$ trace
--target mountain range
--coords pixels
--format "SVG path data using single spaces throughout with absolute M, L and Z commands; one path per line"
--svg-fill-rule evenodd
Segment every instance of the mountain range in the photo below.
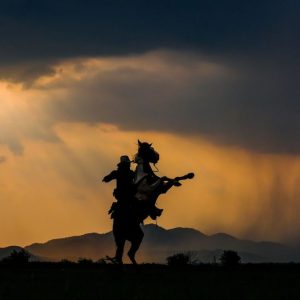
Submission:
M 185 252 L 190 254 L 192 260 L 200 262 L 216 262 L 224 250 L 233 250 L 238 252 L 242 259 L 242 262 L 251 262 L 255 263 L 264 262 L 300 262 L 300 249 L 273 242 L 258 242 L 238 239 L 225 233 L 219 233 L 212 235 L 206 235 L 197 230 L 190 228 L 180 228 L 167 229 L 151 224 L 143 226 L 143 230 L 145 234 L 143 242 L 137 256 L 138 261 L 145 262 L 165 263 L 168 256 L 178 253 Z M 58 261 L 64 259 L 76 261 L 80 258 L 88 258 L 93 260 L 97 260 L 106 256 L 106 255 L 113 256 L 115 248 L 112 232 L 102 234 L 96 233 L 90 233 L 82 235 L 56 239 L 51 240 L 45 243 L 37 243 L 24 247 L 25 250 L 32 254 L 35 260 Z M 10 251 L 21 249 L 20 247 L 12 246 L 13 247 L 0 248 L 0 259 L 9 255 Z M 129 246 L 128 244 L 124 252 L 126 253 Z

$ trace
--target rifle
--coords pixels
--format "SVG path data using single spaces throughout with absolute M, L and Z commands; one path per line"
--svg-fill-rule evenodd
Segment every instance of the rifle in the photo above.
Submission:
M 169 178 L 165 176 L 161 178 L 162 181 L 173 182 L 173 185 L 177 186 L 181 186 L 182 185 L 179 181 L 183 180 L 190 179 L 194 178 L 195 174 L 192 172 L 189 173 L 183 176 L 176 177 L 173 179 Z
M 174 185 L 175 186 L 179 186 L 183 185 L 178 181 L 195 178 L 194 177 L 194 173 L 188 173 L 188 174 L 172 179 L 165 176 L 162 177 L 152 184 L 147 183 L 147 181 L 145 177 L 139 184 L 137 188 L 137 192 L 136 197 L 139 200 L 145 200 L 150 202 L 151 203 L 155 203 L 157 199 L 160 194 L 165 193 Z
M 156 207 L 155 204 L 158 198 L 161 194 L 165 193 L 173 186 L 181 186 L 181 183 L 178 181 L 194 178 L 194 173 L 189 173 L 183 176 L 176 177 L 172 179 L 165 176 L 160 178 L 153 184 L 149 185 L 146 179 L 141 181 L 139 185 L 137 190 L 136 197 L 139 201 L 140 205 L 140 212 L 139 214 L 141 222 L 149 216 L 153 219 L 156 219 L 157 216 L 160 216 L 163 210 Z

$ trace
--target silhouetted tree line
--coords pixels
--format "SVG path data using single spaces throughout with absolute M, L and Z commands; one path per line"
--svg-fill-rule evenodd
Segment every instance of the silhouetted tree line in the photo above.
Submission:
M 166 258 L 167 264 L 170 266 L 179 266 L 194 265 L 202 263 L 197 260 L 193 258 L 193 252 L 188 252 L 186 253 L 178 253 L 173 255 Z M 26 264 L 30 262 L 31 255 L 24 249 L 18 250 L 13 250 L 10 255 L 6 257 L 1 260 L 2 263 L 22 265 L 22 264 Z M 219 260 L 222 266 L 231 267 L 238 266 L 241 262 L 241 258 L 236 251 L 230 250 L 224 250 Z M 107 264 L 112 263 L 106 258 L 102 258 L 95 262 L 93 260 L 86 258 L 79 258 L 76 264 L 83 265 L 91 265 L 95 263 L 100 264 Z M 64 259 L 59 262 L 65 264 L 74 264 L 76 263 L 71 261 Z
M 231 267 L 239 265 L 241 262 L 241 258 L 238 254 L 237 252 L 230 250 L 225 250 L 221 256 L 220 259 L 221 265 Z
M 192 252 L 189 252 L 185 253 L 178 253 L 168 257 L 166 258 L 168 266 L 179 266 L 194 265 L 201 264 L 201 261 L 197 260 L 198 259 L 193 259 L 193 254 Z M 241 262 L 241 258 L 236 251 L 230 250 L 224 250 L 222 254 L 219 259 L 220 262 L 222 266 L 231 267 L 238 266 Z M 214 257 L 214 262 L 212 263 L 217 263 L 216 259 Z
M 23 249 L 19 250 L 13 250 L 10 255 L 6 257 L 1 260 L 2 263 L 16 264 L 20 265 L 21 264 L 25 264 L 29 263 L 31 256 L 28 252 Z

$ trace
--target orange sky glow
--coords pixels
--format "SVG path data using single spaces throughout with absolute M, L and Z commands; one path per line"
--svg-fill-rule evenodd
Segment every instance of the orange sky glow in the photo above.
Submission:
M 112 225 L 107 212 L 113 199 L 112 194 L 114 183 L 102 184 L 101 178 L 115 168 L 120 156 L 126 154 L 132 157 L 137 151 L 137 139 L 152 142 L 161 157 L 158 166 L 160 175 L 175 176 L 183 175 L 189 172 L 195 172 L 196 176 L 193 180 L 185 181 L 180 189 L 175 187 L 166 195 L 161 196 L 157 205 L 165 211 L 157 223 L 166 228 L 177 227 L 193 227 L 207 234 L 218 232 L 225 232 L 241 238 L 283 241 L 296 237 L 300 223 L 298 215 L 300 204 L 297 200 L 300 190 L 300 157 L 296 155 L 274 154 L 263 154 L 237 147 L 213 144 L 206 135 L 187 135 L 164 132 L 126 129 L 107 122 L 99 123 L 51 121 L 45 105 L 54 98 L 64 101 L 72 85 L 88 79 L 93 75 L 93 70 L 104 69 L 109 70 L 135 64 L 132 60 L 120 61 L 107 60 L 88 60 L 80 62 L 85 66 L 78 70 L 71 61 L 58 66 L 55 74 L 51 77 L 40 77 L 31 87 L 23 88 L 19 85 L 6 82 L 0 83 L 0 99 L 1 103 L 0 120 L 0 224 L 1 232 L 0 247 L 11 245 L 24 246 L 34 242 L 43 242 L 53 238 L 82 234 L 90 232 L 108 232 Z M 168 66 L 162 64 L 151 56 L 136 61 L 139 67 L 156 69 L 168 73 Z M 205 76 L 222 76 L 227 68 L 207 63 L 198 67 Z M 186 76 L 185 71 L 178 68 L 175 76 Z

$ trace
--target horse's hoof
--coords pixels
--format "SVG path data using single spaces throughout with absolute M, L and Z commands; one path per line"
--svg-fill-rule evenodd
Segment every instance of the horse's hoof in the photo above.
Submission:
M 105 260 L 109 261 L 110 263 L 119 265 L 123 265 L 123 263 L 122 259 L 119 259 L 115 257 L 112 257 L 106 256 Z
M 133 265 L 138 265 L 138 264 L 135 259 L 134 255 L 133 255 L 130 253 L 128 253 L 128 256 Z

